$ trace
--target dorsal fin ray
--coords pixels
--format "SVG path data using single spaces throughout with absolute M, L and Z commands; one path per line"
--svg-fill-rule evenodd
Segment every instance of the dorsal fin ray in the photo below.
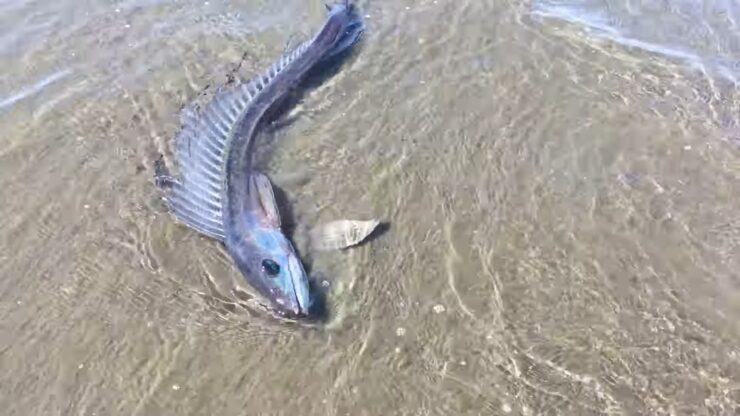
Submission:
M 225 168 L 231 141 L 238 132 L 239 120 L 251 102 L 293 61 L 303 53 L 310 42 L 306 42 L 285 53 L 262 73 L 248 81 L 227 90 L 218 90 L 209 103 L 199 112 L 187 107 L 181 115 L 182 126 L 176 138 L 176 153 L 179 175 L 166 198 L 170 211 L 182 222 L 191 228 L 209 237 L 224 241 L 226 233 L 223 224 L 223 205 L 226 193 L 226 175 Z

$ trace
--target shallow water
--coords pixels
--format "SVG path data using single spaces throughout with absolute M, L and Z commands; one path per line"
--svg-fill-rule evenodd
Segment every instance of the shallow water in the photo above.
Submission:
M 156 154 L 170 154 L 180 108 L 226 80 L 228 73 L 256 74 L 282 52 L 291 35 L 305 39 L 324 22 L 324 5 L 317 1 L 34 1 L 0 0 L 0 277 L 0 406 L 6 415 L 289 415 L 498 415 L 676 414 L 731 415 L 740 413 L 740 184 L 740 132 L 737 81 L 740 70 L 739 8 L 735 2 L 579 1 L 360 1 L 368 26 L 364 40 L 338 73 L 311 91 L 284 118 L 289 121 L 262 136 L 261 165 L 286 196 L 291 229 L 314 278 L 326 283 L 328 322 L 308 328 L 277 322 L 250 305 L 251 291 L 220 246 L 175 222 L 165 211 L 151 181 Z M 368 244 L 341 252 L 310 252 L 302 242 L 311 225 L 342 218 L 380 218 L 391 227 Z

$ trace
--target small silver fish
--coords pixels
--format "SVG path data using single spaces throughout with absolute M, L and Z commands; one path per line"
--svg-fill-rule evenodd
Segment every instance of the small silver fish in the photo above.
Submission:
M 311 303 L 307 275 L 291 243 L 282 232 L 280 217 L 270 181 L 265 175 L 253 169 L 254 138 L 262 121 L 304 78 L 311 69 L 355 44 L 364 31 L 363 22 L 352 5 L 346 2 L 328 8 L 328 18 L 321 29 L 314 37 L 283 56 L 261 75 L 251 81 L 217 93 L 210 103 L 199 113 L 186 112 L 182 128 L 177 137 L 176 158 L 180 173 L 178 177 L 170 176 L 162 161 L 155 167 L 158 186 L 168 191 L 165 197 L 169 210 L 177 219 L 196 231 L 223 242 L 244 277 L 260 294 L 270 300 L 277 312 L 285 317 L 298 318 L 308 316 Z

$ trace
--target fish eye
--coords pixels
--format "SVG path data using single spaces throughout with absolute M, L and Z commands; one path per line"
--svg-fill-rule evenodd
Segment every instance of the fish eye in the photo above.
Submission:
M 276 277 L 280 272 L 280 267 L 275 261 L 268 259 L 266 259 L 262 261 L 262 267 L 265 272 L 271 277 Z

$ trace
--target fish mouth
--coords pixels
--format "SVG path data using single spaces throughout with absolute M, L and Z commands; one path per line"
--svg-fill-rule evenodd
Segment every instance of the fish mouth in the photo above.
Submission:
M 287 305 L 278 303 L 278 308 L 274 312 L 279 316 L 286 319 L 293 319 L 297 320 L 306 319 L 310 317 L 308 311 L 304 310 L 298 305 Z
M 293 312 L 299 316 L 308 316 L 309 312 L 310 304 L 308 289 L 308 284 L 304 268 L 296 256 L 290 256 L 288 260 L 288 266 L 292 283 L 293 294 L 292 294 L 294 302 L 291 302 L 293 306 Z
M 286 318 L 295 319 L 305 318 L 309 317 L 310 301 L 307 279 L 303 268 L 299 260 L 293 256 L 289 256 L 287 261 L 288 267 L 287 273 L 291 281 L 281 288 L 277 288 L 270 290 L 270 297 L 275 308 L 275 312 L 281 316 Z
M 276 294 L 273 290 L 271 302 L 274 306 L 272 309 L 278 315 L 285 318 L 294 319 L 302 318 L 307 316 L 307 312 L 303 310 L 292 293 L 285 294 L 283 293 Z

